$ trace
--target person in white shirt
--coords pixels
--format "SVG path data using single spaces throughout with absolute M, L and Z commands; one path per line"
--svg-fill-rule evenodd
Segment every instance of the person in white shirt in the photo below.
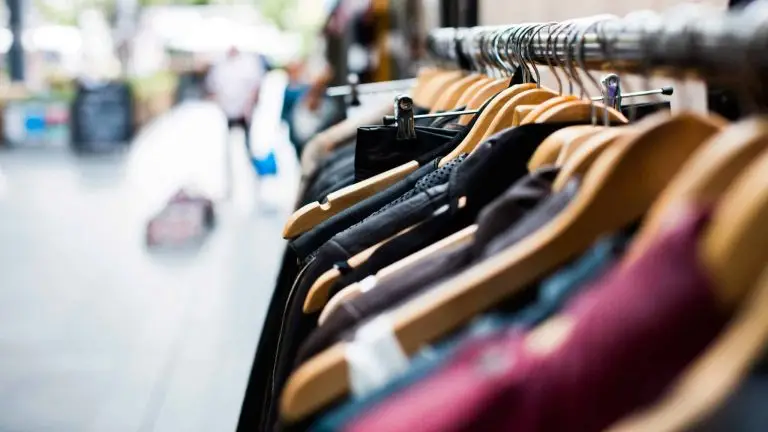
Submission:
M 208 91 L 227 117 L 229 131 L 236 127 L 242 127 L 245 132 L 245 144 L 248 151 L 249 157 L 253 158 L 250 142 L 249 126 L 255 105 L 258 100 L 259 88 L 266 71 L 264 66 L 255 55 L 242 54 L 236 47 L 231 47 L 228 51 L 225 59 L 213 66 L 209 72 L 206 82 L 206 86 Z

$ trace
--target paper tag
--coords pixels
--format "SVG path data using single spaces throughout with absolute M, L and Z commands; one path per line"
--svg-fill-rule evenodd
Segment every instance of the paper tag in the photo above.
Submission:
M 346 344 L 346 350 L 345 354 L 348 366 L 349 380 L 352 392 L 355 397 L 362 397 L 385 385 L 408 369 L 409 361 L 393 332 L 393 325 L 387 316 L 382 315 L 360 327 L 356 332 L 354 340 Z

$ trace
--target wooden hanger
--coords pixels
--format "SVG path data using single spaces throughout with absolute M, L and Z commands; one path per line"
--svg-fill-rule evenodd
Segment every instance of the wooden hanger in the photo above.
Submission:
M 476 110 L 480 108 L 489 100 L 504 90 L 509 87 L 510 77 L 497 79 L 486 84 L 477 91 L 469 100 L 466 105 L 466 110 Z M 473 114 L 467 114 L 459 117 L 458 123 L 464 125 L 468 125 L 474 116 Z
M 577 134 L 564 141 L 560 152 L 554 164 L 560 166 L 565 163 L 591 138 L 605 131 L 609 127 L 603 126 L 594 126 L 593 130 L 587 130 L 580 134 Z
M 555 165 L 562 150 L 566 143 L 583 135 L 592 132 L 596 133 L 603 129 L 603 126 L 583 125 L 567 127 L 554 132 L 550 135 L 539 145 L 529 161 L 528 166 L 529 173 L 541 167 L 547 165 Z
M 471 225 L 406 257 L 378 271 L 375 275 L 378 284 L 395 274 L 416 265 L 424 259 L 449 249 L 472 241 L 477 230 L 477 225 Z M 350 285 L 344 288 L 330 299 L 328 303 L 324 308 L 319 319 L 320 325 L 344 302 L 360 295 L 362 286 L 359 282 Z
M 467 75 L 447 86 L 440 88 L 435 88 L 434 91 L 438 96 L 435 102 L 432 106 L 431 113 L 435 113 L 439 111 L 444 111 L 451 110 L 459 106 L 458 101 L 467 89 L 477 82 L 489 80 L 486 76 L 478 73 L 472 73 L 474 74 Z
M 443 166 L 463 153 L 469 153 L 483 141 L 497 132 L 504 129 L 497 125 L 499 116 L 504 116 L 507 111 L 514 108 L 518 103 L 526 103 L 531 100 L 549 97 L 555 93 L 549 89 L 537 88 L 532 84 L 523 84 L 514 86 L 509 89 L 503 91 L 485 109 L 472 129 L 459 145 L 440 161 L 439 166 Z M 495 131 L 494 128 L 500 128 Z
M 332 268 L 321 275 L 311 286 L 304 303 L 303 310 L 306 313 L 312 313 L 319 310 L 325 306 L 329 299 L 330 290 L 342 275 L 340 271 L 336 268 Z M 355 255 L 347 260 L 347 264 L 354 269 L 365 263 L 375 250 L 392 239 L 406 233 L 420 224 L 416 224 L 401 231 L 397 234 Z M 458 205 L 459 208 L 463 208 L 466 203 L 466 199 L 460 198 Z
M 518 292 L 586 249 L 603 233 L 617 231 L 641 216 L 690 154 L 706 139 L 719 129 L 718 123 L 694 114 L 685 114 L 672 118 L 651 115 L 637 125 L 641 133 L 609 147 L 592 166 L 573 201 L 553 220 L 534 233 L 496 255 L 475 265 L 391 312 L 393 331 L 405 353 L 411 354 L 455 329 L 483 311 Z M 289 421 L 299 420 L 348 392 L 349 384 L 344 343 L 339 343 L 306 362 L 290 378 L 281 400 L 281 414 Z
M 399 181 L 418 169 L 419 165 L 417 161 L 412 161 L 405 164 L 336 191 L 328 195 L 325 203 L 313 202 L 304 206 L 292 214 L 284 227 L 283 238 L 293 238 L 311 229 L 332 216 L 390 186 Z
M 466 151 L 471 151 L 480 141 L 480 136 L 485 130 L 485 124 L 491 122 L 504 107 L 507 99 L 513 100 L 523 93 L 528 93 L 525 97 L 516 100 L 528 100 L 541 97 L 542 93 L 550 96 L 556 94 L 550 90 L 535 88 L 534 84 L 524 84 L 514 86 L 502 91 L 485 109 L 468 135 L 457 148 L 461 148 L 468 142 L 476 142 Z M 320 277 L 311 288 L 305 303 L 305 312 L 309 313 L 314 311 L 326 304 L 329 290 L 341 275 L 337 269 L 331 269 Z M 489 84 L 486 88 L 493 91 L 501 84 L 506 85 L 506 79 Z M 369 255 L 361 255 L 362 259 L 353 261 L 359 265 L 367 259 Z M 451 160 L 450 153 L 443 161 Z
M 417 72 L 416 83 L 410 93 L 410 95 L 416 105 L 423 106 L 418 103 L 424 99 L 424 88 L 430 81 L 439 77 L 442 75 L 448 74 L 455 71 L 447 71 L 432 67 L 423 67 Z
M 707 349 L 681 376 L 671 387 L 670 391 L 652 406 L 623 420 L 609 428 L 607 432 L 680 432 L 692 430 L 704 420 L 708 418 L 738 389 L 738 385 L 760 361 L 768 345 L 768 316 L 765 312 L 768 308 L 768 269 L 765 269 L 751 294 L 743 303 L 740 310 L 717 339 Z
M 489 127 L 484 136 L 488 137 L 504 129 L 514 126 L 514 111 L 516 107 L 521 105 L 540 104 L 558 96 L 555 91 L 545 88 L 535 88 L 522 93 L 508 101 L 506 105 L 501 110 Z
M 640 230 L 635 237 L 624 261 L 629 262 L 644 252 L 663 227 L 665 221 L 676 211 L 678 206 L 694 202 L 700 205 L 710 205 L 716 202 L 731 182 L 742 173 L 744 168 L 761 153 L 768 149 L 768 121 L 764 118 L 755 118 L 733 124 L 715 136 L 686 163 L 681 172 L 665 190 L 648 213 Z
M 295 211 L 288 219 L 283 230 L 283 237 L 287 239 L 294 238 L 316 226 L 336 214 L 388 187 L 404 178 L 420 166 L 415 160 L 365 180 L 341 189 L 328 195 L 325 203 L 314 202 L 306 205 Z M 429 93 L 430 86 L 439 86 L 451 81 L 460 79 L 464 73 L 460 71 L 452 71 L 439 74 L 431 79 L 425 80 L 424 89 L 424 94 Z M 432 102 L 421 100 L 425 105 Z M 358 128 L 354 126 L 354 132 Z
M 466 137 L 462 140 L 462 144 L 466 143 L 467 147 L 474 148 L 483 138 L 487 129 L 495 117 L 500 111 L 508 100 L 525 91 L 536 88 L 535 84 L 527 83 L 523 84 L 514 85 L 502 91 L 488 104 L 480 115 L 472 128 L 468 133 Z M 454 151 L 443 160 L 449 161 L 461 154 Z M 455 152 L 455 156 L 450 156 Z M 456 148 L 462 147 L 461 144 Z
M 588 119 L 592 116 L 593 108 L 597 118 L 603 118 L 607 110 L 609 120 L 613 123 L 628 123 L 628 119 L 620 112 L 614 108 L 608 107 L 601 103 L 588 100 L 583 100 L 578 100 L 559 104 L 547 110 L 536 117 L 535 123 L 546 123 L 561 122 L 578 121 Z
M 522 124 L 523 119 L 539 105 L 521 105 L 516 107 L 514 111 L 513 119 L 513 123 L 517 125 Z
M 464 91 L 459 98 L 455 103 L 456 104 L 449 109 L 455 109 L 461 107 L 467 107 L 470 101 L 483 87 L 492 82 L 492 78 L 485 77 L 481 80 L 477 81 L 473 83 L 466 89 Z
M 571 156 L 567 162 L 563 164 L 552 185 L 552 190 L 556 192 L 562 190 L 566 185 L 570 179 L 577 175 L 582 176 L 587 173 L 590 168 L 604 150 L 619 140 L 619 138 L 631 135 L 633 131 L 628 128 L 609 128 L 591 137 Z
M 343 274 L 335 267 L 328 270 L 318 277 L 310 288 L 304 301 L 303 310 L 305 314 L 312 313 L 321 310 L 325 305 L 329 298 L 330 290 Z M 348 266 L 353 269 L 365 263 L 370 256 L 379 248 L 390 240 L 409 231 L 419 224 L 417 224 L 401 231 L 393 236 L 378 243 L 368 248 L 349 258 L 347 261 Z
M 451 71 L 437 76 L 433 79 L 427 81 L 419 91 L 420 97 L 418 101 L 414 98 L 414 103 L 425 108 L 433 108 L 444 93 L 445 89 L 466 76 L 466 73 L 462 71 Z
M 575 101 L 579 99 L 576 95 L 561 95 L 554 98 L 552 98 L 538 105 L 523 118 L 520 122 L 521 125 L 527 124 L 534 123 L 536 118 L 551 108 L 558 105 L 562 104 L 566 102 Z
M 318 319 L 318 326 L 322 326 L 332 314 L 338 310 L 343 304 L 356 298 L 362 294 L 362 286 L 361 282 L 356 282 L 345 287 L 333 296 L 330 299 L 323 309 Z

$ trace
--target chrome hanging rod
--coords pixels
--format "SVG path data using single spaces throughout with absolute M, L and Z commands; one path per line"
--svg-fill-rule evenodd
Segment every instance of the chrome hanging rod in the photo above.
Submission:
M 677 76 L 696 75 L 706 79 L 742 82 L 746 79 L 759 80 L 768 78 L 768 1 L 758 1 L 741 10 L 721 11 L 698 5 L 686 5 L 663 14 L 648 12 L 630 14 L 623 18 L 612 16 L 591 17 L 557 23 L 535 23 L 511 25 L 500 27 L 477 27 L 466 29 L 437 29 L 430 32 L 429 49 L 436 61 L 452 64 L 461 68 L 481 71 L 494 70 L 507 74 L 522 66 L 524 70 L 553 66 L 562 68 L 567 75 L 576 79 L 574 69 L 611 70 Z

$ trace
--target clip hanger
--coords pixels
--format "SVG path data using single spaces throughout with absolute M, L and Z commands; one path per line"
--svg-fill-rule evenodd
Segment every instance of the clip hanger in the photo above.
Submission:
M 602 86 L 601 90 L 603 97 L 603 102 L 605 105 L 613 108 L 619 110 L 621 109 L 621 100 L 622 98 L 620 82 L 620 78 L 615 72 L 604 76 L 601 81 Z
M 394 109 L 394 115 L 397 125 L 397 131 L 396 140 L 407 140 L 416 138 L 415 123 L 413 109 L 414 106 L 413 101 L 408 95 L 400 95 L 395 98 Z

